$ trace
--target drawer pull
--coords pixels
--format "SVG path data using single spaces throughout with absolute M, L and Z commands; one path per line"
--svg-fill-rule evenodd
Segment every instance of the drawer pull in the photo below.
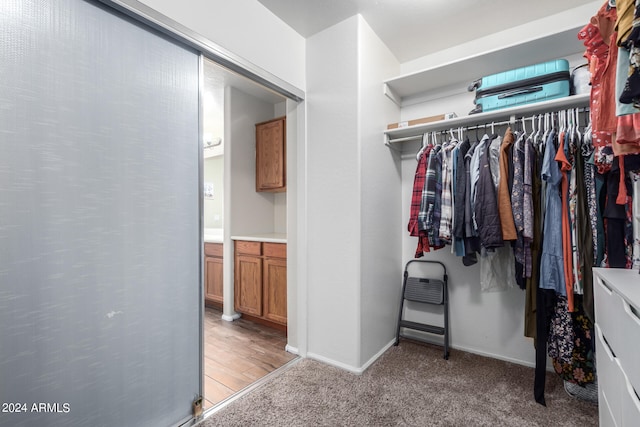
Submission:
M 639 327 L 640 325 L 640 319 L 634 309 L 626 300 L 623 300 L 623 304 L 625 312 L 626 312 Z
M 609 296 L 610 296 L 614 293 L 613 292 L 609 287 L 602 279 L 598 278 L 598 283 Z
M 635 407 L 638 413 L 640 414 L 640 399 L 638 395 L 631 384 L 625 374 L 626 386 L 626 387 L 631 399 L 630 399 Z
M 615 355 L 610 347 L 610 346 L 606 339 L 603 335 L 601 330 L 597 327 L 596 332 L 601 339 L 602 344 L 603 342 L 603 347 L 608 357 L 611 361 L 615 360 Z

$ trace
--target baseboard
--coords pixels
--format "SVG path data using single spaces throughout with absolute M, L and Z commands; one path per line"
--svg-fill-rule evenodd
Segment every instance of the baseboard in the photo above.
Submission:
M 235 314 L 230 316 L 225 314 L 224 314 L 221 316 L 222 320 L 228 321 L 231 322 L 240 318 L 242 316 L 238 313 Z
M 377 353 L 373 356 L 360 368 L 361 372 L 359 373 L 362 373 L 387 351 L 387 350 L 395 344 L 395 337 Z
M 293 347 L 287 344 L 285 347 L 285 351 L 286 351 L 292 354 L 299 355 L 299 351 L 298 348 Z
M 307 352 L 307 358 L 311 359 L 330 365 L 355 374 L 359 374 L 363 371 L 361 371 L 357 368 L 328 358 L 311 352 Z
M 535 362 L 530 362 L 518 359 L 507 357 L 497 354 L 483 351 L 468 347 L 462 346 L 450 346 L 450 349 L 458 350 L 486 357 L 504 361 L 528 367 L 535 368 Z
M 508 357 L 498 354 L 481 350 L 471 347 L 450 344 L 449 349 L 457 350 L 481 356 L 512 363 L 526 367 L 535 368 L 535 362 Z M 401 335 L 401 338 L 406 338 L 410 340 L 414 340 L 438 346 L 442 346 L 442 339 L 435 338 L 431 341 L 428 336 L 420 334 L 412 333 L 412 331 L 407 331 Z M 548 359 L 547 366 L 547 370 L 553 370 L 551 363 Z
M 379 351 L 367 361 L 364 365 L 360 367 L 356 367 L 349 365 L 312 353 L 308 352 L 307 357 L 350 372 L 359 375 L 363 373 L 380 357 L 395 343 L 395 337 Z

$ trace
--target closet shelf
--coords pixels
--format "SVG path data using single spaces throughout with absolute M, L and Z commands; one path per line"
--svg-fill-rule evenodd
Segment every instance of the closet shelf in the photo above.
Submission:
M 391 129 L 384 130 L 386 145 L 417 139 L 427 132 L 447 130 L 453 128 L 487 124 L 489 125 L 493 122 L 508 120 L 513 122 L 517 118 L 524 116 L 565 109 L 579 107 L 585 107 L 589 105 L 590 95 L 587 93 L 515 107 L 460 117 L 401 128 Z
M 473 81 L 483 76 L 502 71 L 506 68 L 516 68 L 545 61 L 564 57 L 584 51 L 584 44 L 576 37 L 581 27 L 572 27 L 567 29 L 506 47 L 490 51 L 479 52 L 466 57 L 384 81 L 384 93 L 397 104 L 401 107 L 406 97 L 418 95 L 440 88 L 452 85 L 459 85 L 464 88 Z

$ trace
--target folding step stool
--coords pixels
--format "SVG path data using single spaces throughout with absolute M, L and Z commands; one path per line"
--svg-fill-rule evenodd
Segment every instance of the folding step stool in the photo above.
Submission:
M 442 262 L 436 261 L 414 259 L 408 262 L 405 267 L 402 294 L 396 334 L 396 340 L 394 345 L 398 346 L 401 335 L 400 328 L 406 328 L 443 336 L 444 354 L 444 358 L 448 360 L 449 354 L 449 347 L 448 290 L 447 283 L 448 279 L 446 267 Z M 427 304 L 438 305 L 444 305 L 443 321 L 444 327 L 403 320 L 403 309 L 405 300 Z M 409 276 L 409 265 L 415 262 L 426 263 L 438 265 L 442 268 L 442 279 Z M 416 339 L 414 336 L 410 339 Z

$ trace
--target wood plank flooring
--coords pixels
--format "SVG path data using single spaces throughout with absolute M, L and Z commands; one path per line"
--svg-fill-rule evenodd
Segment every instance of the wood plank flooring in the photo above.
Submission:
M 218 309 L 206 306 L 204 324 L 204 409 L 206 410 L 295 358 L 296 356 L 284 350 L 287 342 L 285 333 L 277 330 L 242 319 L 231 322 L 221 320 L 222 312 Z

